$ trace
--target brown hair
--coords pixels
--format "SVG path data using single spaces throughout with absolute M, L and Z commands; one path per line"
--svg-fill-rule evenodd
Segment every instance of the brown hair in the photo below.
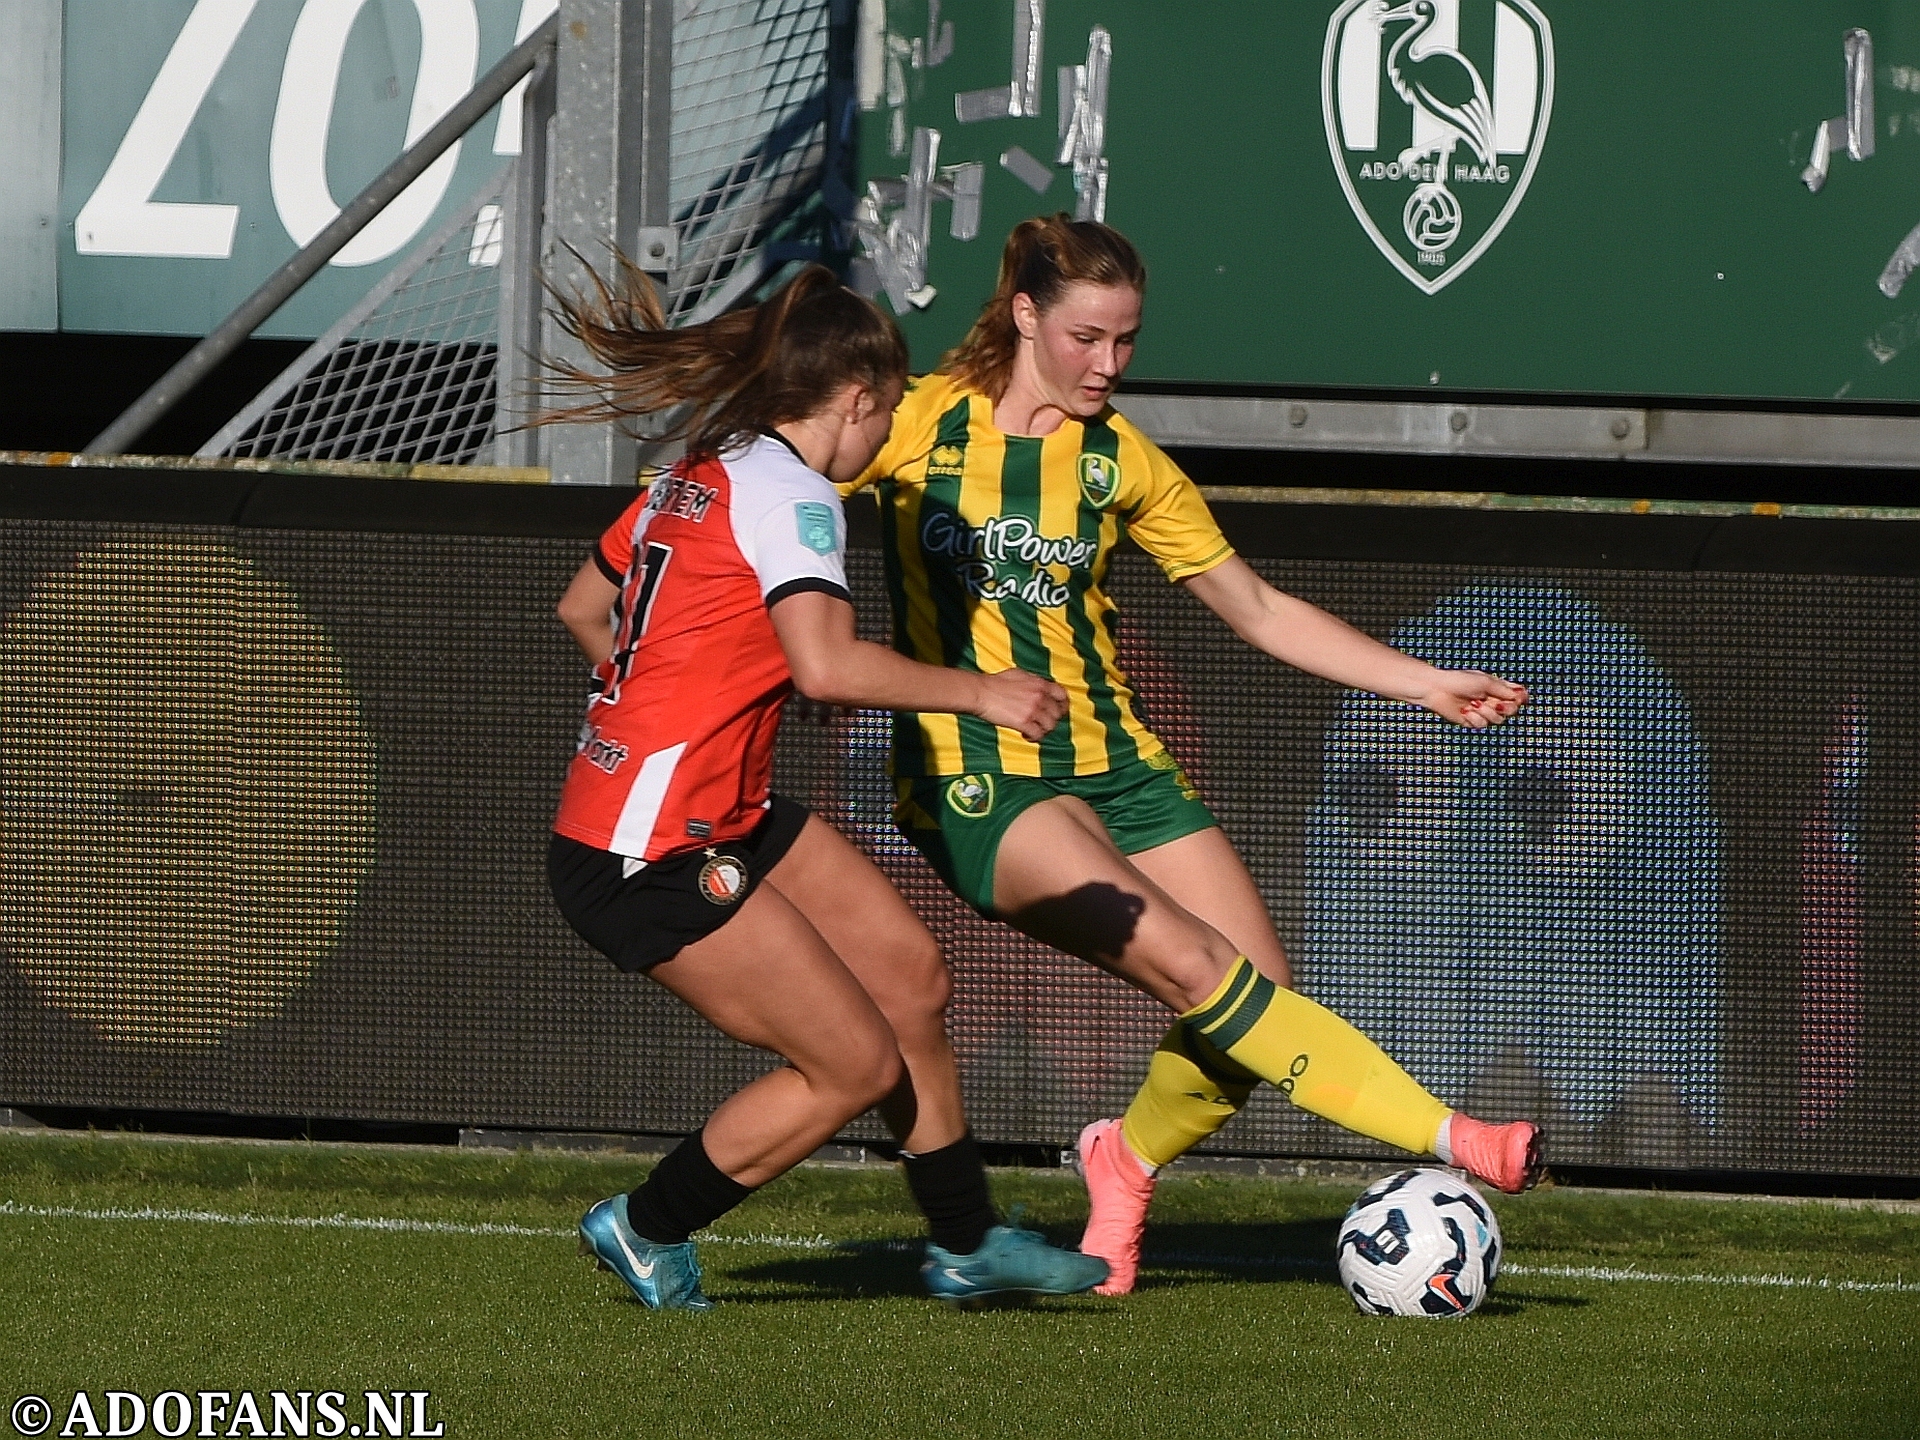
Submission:
M 908 374 L 908 349 L 893 321 L 819 265 L 809 265 L 764 303 L 681 329 L 667 328 L 658 293 L 646 274 L 616 251 L 617 279 L 611 285 L 588 265 L 593 294 L 565 294 L 549 285 L 558 322 L 608 374 L 596 374 L 559 359 L 545 362 L 564 387 L 595 395 L 595 399 L 540 415 L 534 423 L 619 421 L 687 406 L 685 415 L 649 435 L 659 439 L 686 438 L 691 452 L 713 454 L 756 432 L 817 413 L 849 381 L 881 393 Z
M 1147 271 L 1135 247 L 1119 231 L 1099 222 L 1072 220 L 1065 212 L 1026 220 L 1015 227 L 1003 248 L 997 286 L 963 341 L 943 356 L 937 370 L 997 400 L 1006 392 L 1019 339 L 1010 307 L 1014 296 L 1025 292 L 1042 313 L 1061 300 L 1069 286 L 1078 282 L 1129 287 L 1144 295 Z

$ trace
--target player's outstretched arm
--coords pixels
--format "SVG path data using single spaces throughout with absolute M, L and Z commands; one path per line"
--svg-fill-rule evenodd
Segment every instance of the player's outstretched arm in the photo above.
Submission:
M 1067 695 L 1055 682 L 1016 669 L 989 675 L 925 665 L 857 637 L 853 607 L 839 597 L 816 591 L 803 591 L 779 600 L 769 612 L 798 689 L 810 699 L 847 707 L 972 714 L 1036 742 L 1053 729 L 1067 711 Z
M 1245 641 L 1282 662 L 1339 684 L 1418 704 L 1453 722 L 1479 729 L 1500 723 L 1527 701 L 1525 687 L 1477 670 L 1443 670 L 1383 644 L 1316 606 L 1273 588 L 1237 556 L 1182 583 Z

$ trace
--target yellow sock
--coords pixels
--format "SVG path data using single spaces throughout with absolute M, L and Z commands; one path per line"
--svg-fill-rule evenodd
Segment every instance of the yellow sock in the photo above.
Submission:
M 1184 1018 L 1175 1022 L 1153 1053 L 1148 1076 L 1123 1117 L 1123 1136 L 1136 1155 L 1155 1167 L 1168 1163 L 1220 1129 L 1246 1103 L 1260 1079 L 1193 1036 Z
M 1260 975 L 1243 956 L 1210 998 L 1180 1018 L 1195 1037 L 1191 1047 L 1203 1055 L 1210 1048 L 1271 1083 L 1299 1107 L 1353 1131 L 1418 1154 L 1431 1153 L 1441 1125 L 1453 1112 L 1425 1089 L 1364 1034 L 1323 1006 Z M 1150 1069 L 1147 1085 L 1154 1086 L 1155 1074 Z

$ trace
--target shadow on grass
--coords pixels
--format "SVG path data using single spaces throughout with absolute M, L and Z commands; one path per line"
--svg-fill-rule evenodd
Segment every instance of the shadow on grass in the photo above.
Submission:
M 727 1269 L 725 1278 L 736 1287 L 743 1281 L 756 1281 L 787 1288 L 764 1291 L 728 1290 L 727 1298 L 768 1302 L 870 1298 L 926 1294 L 918 1275 L 921 1238 L 902 1237 L 892 1240 L 848 1243 L 829 1251 L 784 1256 L 774 1260 Z
M 1341 1286 L 1332 1257 L 1338 1222 L 1330 1218 L 1261 1224 L 1176 1224 L 1152 1227 L 1139 1287 L 1144 1292 L 1212 1284 L 1303 1284 Z M 919 1238 L 903 1237 L 887 1241 L 854 1242 L 833 1251 L 792 1255 L 727 1269 L 713 1292 L 722 1302 L 764 1304 L 925 1297 L 918 1273 Z M 1589 1298 L 1498 1289 L 1478 1309 L 1482 1317 L 1513 1317 L 1541 1308 L 1582 1309 L 1593 1303 Z M 1055 1234 L 1054 1243 L 1073 1243 Z
M 1587 1307 L 1594 1302 L 1587 1296 L 1549 1295 L 1505 1290 L 1496 1284 L 1496 1289 L 1482 1303 L 1477 1313 L 1481 1315 L 1494 1316 L 1518 1315 L 1535 1308 L 1553 1308 L 1578 1309 Z
M 1150 1227 L 1140 1286 L 1141 1290 L 1214 1283 L 1339 1283 L 1332 1259 L 1338 1220 L 1325 1218 L 1285 1222 L 1246 1224 L 1177 1223 Z M 726 1269 L 725 1278 L 734 1284 L 758 1281 L 781 1289 L 743 1295 L 736 1289 L 729 1297 L 762 1300 L 833 1299 L 924 1294 L 918 1272 L 920 1238 L 904 1237 L 896 1240 L 852 1243 L 831 1251 L 794 1255 Z M 1053 1232 L 1050 1243 L 1076 1246 L 1078 1237 Z
M 1225 1224 L 1211 1223 L 1152 1224 L 1148 1229 L 1140 1288 L 1145 1289 L 1203 1283 L 1303 1283 L 1339 1285 L 1334 1258 L 1339 1222 L 1338 1217 L 1316 1217 L 1282 1222 Z

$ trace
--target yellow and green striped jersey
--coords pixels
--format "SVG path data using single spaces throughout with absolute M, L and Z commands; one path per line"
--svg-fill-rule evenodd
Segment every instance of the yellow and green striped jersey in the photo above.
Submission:
M 1164 744 L 1140 722 L 1114 646 L 1115 607 L 1102 588 L 1111 552 L 1124 530 L 1176 581 L 1203 573 L 1234 554 L 1192 481 L 1125 418 L 1110 410 L 1087 422 L 1068 421 L 1044 439 L 1004 434 L 994 426 L 992 400 L 943 374 L 915 380 L 896 413 L 889 441 L 867 471 L 843 492 L 877 486 L 896 649 L 922 662 L 989 673 L 1015 667 L 1052 677 L 1071 697 L 1068 718 L 1038 744 L 974 717 L 926 713 L 895 717 L 893 773 L 903 777 L 991 772 L 1027 776 L 1092 775 L 1164 752 Z

